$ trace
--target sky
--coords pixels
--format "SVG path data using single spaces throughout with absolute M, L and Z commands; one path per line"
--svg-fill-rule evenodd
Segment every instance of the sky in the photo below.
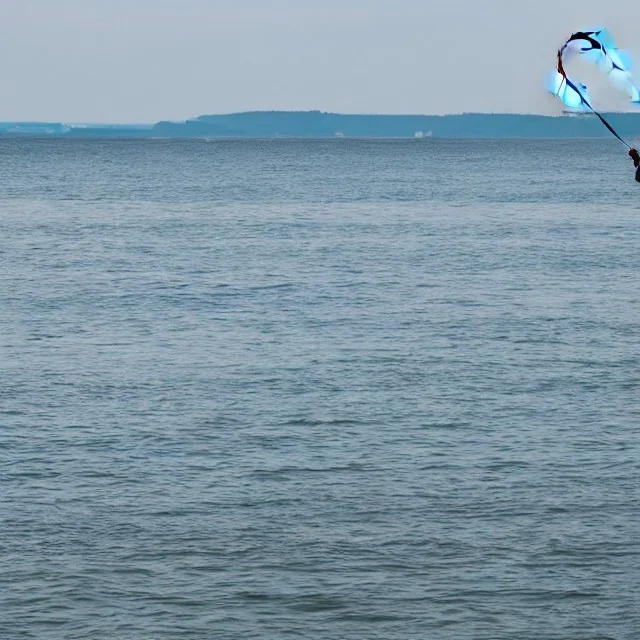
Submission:
M 435 114 L 469 112 L 561 113 L 560 105 L 544 91 L 544 76 L 553 67 L 556 49 L 572 31 L 598 25 L 610 28 L 618 44 L 640 61 L 640 5 L 630 0 L 533 0 L 261 0 L 3 0 L 0 17 L 0 121 L 112 122 L 137 123 L 184 119 L 204 114 L 267 109 L 318 110 L 348 113 L 388 113 Z

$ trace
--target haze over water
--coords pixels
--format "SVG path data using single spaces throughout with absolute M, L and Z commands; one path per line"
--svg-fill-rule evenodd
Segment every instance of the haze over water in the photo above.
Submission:
M 623 148 L 610 141 L 430 141 L 95 141 L 1 140 L 0 219 L 0 354 L 0 552 L 0 636 L 4 639 L 345 639 L 637 639 L 640 635 L 639 392 L 640 380 L 640 191 Z

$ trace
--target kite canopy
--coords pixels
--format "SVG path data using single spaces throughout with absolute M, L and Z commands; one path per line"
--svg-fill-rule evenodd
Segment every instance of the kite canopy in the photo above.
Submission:
M 565 70 L 565 65 L 573 58 L 579 57 L 584 60 L 595 64 L 600 71 L 607 76 L 611 84 L 621 91 L 626 92 L 632 103 L 640 104 L 640 92 L 634 83 L 630 72 L 631 66 L 631 60 L 627 54 L 617 49 L 609 32 L 605 29 L 578 31 L 572 34 L 559 50 L 557 56 L 557 68 L 548 78 L 547 89 L 560 100 L 567 108 L 578 111 L 593 111 L 591 99 L 588 94 L 586 86 L 580 82 L 570 79 Z

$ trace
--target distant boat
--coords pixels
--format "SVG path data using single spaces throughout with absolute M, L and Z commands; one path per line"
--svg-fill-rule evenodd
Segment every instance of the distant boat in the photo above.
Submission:
M 421 131 L 416 131 L 414 134 L 414 138 L 418 139 L 422 139 L 426 137 L 431 137 L 432 135 L 432 131 L 425 132 Z
M 591 117 L 595 115 L 591 112 L 586 111 L 578 109 L 574 110 L 568 109 L 564 109 L 562 112 L 564 116 L 575 117 Z

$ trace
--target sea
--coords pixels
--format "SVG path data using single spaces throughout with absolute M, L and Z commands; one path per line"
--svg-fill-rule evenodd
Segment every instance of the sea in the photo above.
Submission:
M 0 148 L 0 640 L 587 640 L 640 639 L 640 188 L 625 149 L 616 140 L 93 140 L 4 138 Z

